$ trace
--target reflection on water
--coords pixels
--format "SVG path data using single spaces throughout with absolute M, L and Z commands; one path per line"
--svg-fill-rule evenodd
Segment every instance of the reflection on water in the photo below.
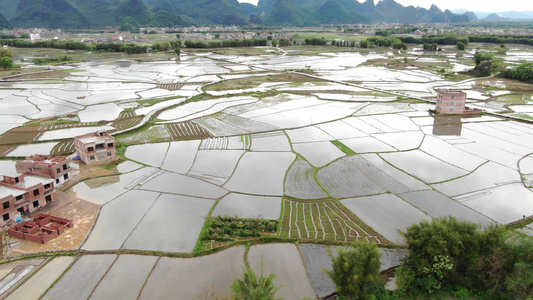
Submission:
M 127 68 L 131 66 L 133 62 L 130 60 L 119 60 L 115 63 L 120 67 L 123 68 Z
M 434 136 L 460 136 L 462 131 L 462 120 L 463 116 L 434 116 L 433 131 Z
M 95 189 L 101 187 L 120 182 L 120 177 L 118 176 L 105 176 L 107 177 L 102 177 L 84 181 L 87 186 L 91 189 Z

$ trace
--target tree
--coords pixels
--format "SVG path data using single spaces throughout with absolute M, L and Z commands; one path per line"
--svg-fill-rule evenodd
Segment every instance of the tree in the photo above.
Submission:
M 522 64 L 516 68 L 513 72 L 513 78 L 521 81 L 528 82 L 533 81 L 533 64 L 532 62 L 528 62 Z
M 332 265 L 333 269 L 327 273 L 335 284 L 337 292 L 348 297 L 354 297 L 354 299 L 364 299 L 371 294 L 371 290 L 384 286 L 384 283 L 379 274 L 381 264 L 380 260 L 381 254 L 376 245 L 372 243 L 362 242 L 355 242 L 351 247 L 345 248 L 338 248 L 338 254 L 335 258 L 330 250 L 328 254 L 332 260 Z
M 457 45 L 457 49 L 461 51 L 464 51 L 466 49 L 466 45 L 464 43 L 460 42 L 458 42 Z
M 424 43 L 423 46 L 423 50 L 433 51 L 437 51 L 438 49 L 438 44 L 436 43 L 428 44 L 430 43 Z
M 404 282 L 408 284 L 415 284 L 420 289 L 431 292 L 434 289 L 440 288 L 440 284 L 444 278 L 457 279 L 464 276 L 470 269 L 470 263 L 478 249 L 476 236 L 477 232 L 477 225 L 466 222 L 461 222 L 454 218 L 450 217 L 446 218 L 433 219 L 431 223 L 426 221 L 411 226 L 401 235 L 405 238 L 409 251 L 409 255 L 406 260 L 404 267 L 406 270 L 415 272 L 414 282 Z M 443 262 L 445 260 L 450 262 L 451 268 L 436 268 L 436 264 Z
M 9 69 L 13 67 L 13 61 L 11 57 L 5 56 L 4 57 L 0 57 L 0 68 L 4 69 Z
M 0 47 L 0 57 L 9 57 L 13 58 L 13 55 L 11 51 L 7 49 L 4 49 Z
M 271 274 L 265 278 L 262 273 L 259 278 L 251 268 L 243 269 L 243 278 L 234 280 L 231 289 L 232 287 L 232 299 L 237 300 L 276 300 L 274 297 L 279 288 L 274 284 L 275 274 Z
M 487 52 L 478 52 L 480 51 L 476 52 L 474 56 L 475 64 L 478 65 L 486 61 L 492 61 L 493 59 L 493 55 Z

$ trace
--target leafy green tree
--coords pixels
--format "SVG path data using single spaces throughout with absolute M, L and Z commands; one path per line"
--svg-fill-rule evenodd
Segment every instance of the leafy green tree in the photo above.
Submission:
M 526 82 L 530 82 L 533 81 L 533 64 L 532 62 L 528 62 L 522 64 L 516 68 L 513 72 L 513 78 L 522 81 Z
M 423 46 L 423 50 L 433 51 L 437 51 L 438 49 L 438 45 L 437 43 L 433 43 L 429 44 L 430 43 L 424 43 Z
M 271 274 L 265 278 L 262 273 L 258 278 L 253 269 L 249 268 L 243 270 L 243 278 L 235 280 L 232 285 L 232 299 L 237 300 L 276 300 L 275 295 L 279 288 L 274 284 L 275 274 Z
M 0 57 L 11 57 L 11 58 L 13 57 L 13 53 L 8 49 L 4 49 L 0 47 Z
M 493 59 L 493 55 L 487 52 L 478 52 L 480 51 L 476 52 L 474 56 L 475 64 L 478 65 L 485 61 L 492 61 Z
M 466 45 L 464 43 L 460 42 L 458 42 L 457 45 L 457 49 L 461 51 L 464 51 L 466 49 Z
M 402 267 L 397 270 L 397 276 L 399 285 L 402 289 L 412 293 L 431 294 L 445 286 L 461 286 L 469 288 L 479 287 L 488 280 L 480 275 L 486 275 L 489 269 L 481 260 L 493 261 L 490 257 L 484 258 L 484 256 L 493 253 L 505 245 L 506 235 L 503 227 L 492 226 L 481 231 L 476 224 L 458 220 L 452 217 L 446 217 L 411 225 L 402 235 L 405 239 L 409 250 L 409 254 Z M 492 270 L 498 273 L 502 270 Z M 488 270 L 480 272 L 483 268 Z M 502 257 L 500 254 L 495 257 Z
M 402 284 L 409 289 L 421 290 L 430 293 L 434 290 L 440 288 L 440 284 L 445 277 L 449 279 L 463 277 L 465 273 L 469 271 L 469 263 L 472 261 L 473 253 L 477 253 L 477 240 L 475 237 L 477 229 L 477 225 L 466 222 L 461 222 L 453 217 L 435 219 L 431 222 L 425 221 L 419 224 L 415 224 L 409 227 L 402 235 L 405 239 L 409 250 L 409 255 L 406 260 L 403 268 L 407 272 L 401 274 L 409 276 L 403 278 Z M 452 265 L 448 268 L 439 266 L 445 262 Z
M 4 57 L 0 57 L 0 68 L 4 69 L 9 69 L 13 67 L 13 61 L 11 57 L 5 56 Z
M 495 247 L 478 259 L 476 264 L 480 282 L 478 289 L 485 291 L 485 298 L 490 299 L 530 299 L 533 294 L 533 239 L 529 238 L 519 238 L 518 240 L 514 239 L 508 243 L 503 243 L 499 247 Z
M 350 298 L 359 299 L 365 299 L 370 295 L 372 290 L 384 286 L 384 283 L 379 274 L 381 264 L 380 260 L 381 254 L 376 245 L 372 243 L 360 242 L 355 242 L 350 248 L 339 248 L 337 257 L 334 257 L 331 251 L 328 254 L 332 260 L 332 265 L 333 269 L 327 273 L 335 284 L 337 292 Z

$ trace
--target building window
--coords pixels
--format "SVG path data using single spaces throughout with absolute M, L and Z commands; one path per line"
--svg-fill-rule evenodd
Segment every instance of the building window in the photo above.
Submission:
M 15 183 L 19 183 L 20 181 L 18 177 L 15 177 Z
M 9 213 L 5 214 L 3 216 L 3 221 L 8 221 L 10 219 L 9 214 Z
M 44 185 L 45 190 L 46 189 L 50 188 L 50 184 L 45 184 L 47 185 Z
M 64 180 L 68 180 L 69 176 L 68 177 L 68 173 L 63 176 Z
M 56 179 L 56 184 L 59 184 L 60 183 L 60 179 L 58 179 L 60 178 Z
M 17 202 L 18 201 L 19 201 L 23 199 L 23 197 L 24 196 L 20 195 L 15 198 Z
M 59 173 L 61 172 L 61 169 L 59 168 L 57 168 L 56 172 Z
M 112 156 L 112 152 L 107 152 L 107 156 L 110 156 L 108 157 Z
M 94 147 L 90 146 L 92 147 L 88 147 L 87 150 L 89 152 L 90 152 L 94 151 Z
M 2 206 L 4 210 L 9 208 L 10 206 L 10 205 L 9 201 L 2 203 Z
M 91 156 L 90 155 L 89 160 L 94 160 L 95 158 L 95 156 Z
M 114 143 L 108 143 L 108 148 L 112 148 L 114 145 Z
M 67 170 L 68 166 L 67 168 L 67 164 L 64 164 L 63 166 L 63 170 Z
M 33 207 L 36 208 L 39 206 L 39 202 L 38 201 L 34 201 L 33 203 Z
M 39 194 L 39 190 L 37 189 L 38 190 L 34 190 L 33 193 L 34 196 L 38 196 Z

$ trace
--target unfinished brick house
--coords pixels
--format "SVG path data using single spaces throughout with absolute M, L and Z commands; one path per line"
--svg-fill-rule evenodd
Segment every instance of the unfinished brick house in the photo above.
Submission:
M 459 91 L 452 90 L 446 89 L 439 89 L 437 92 L 436 107 L 436 111 L 441 114 L 478 114 L 482 112 L 480 109 L 473 109 L 466 107 L 466 93 Z
M 12 173 L 14 174 L 4 175 L 2 181 L 0 181 L 0 216 L 0 226 L 4 225 L 10 220 L 15 220 L 20 215 L 30 213 L 44 206 L 48 203 L 53 201 L 53 196 L 55 179 L 37 176 L 20 174 L 21 173 Z
M 67 219 L 45 214 L 37 214 L 33 220 L 34 221 L 25 221 L 10 227 L 8 231 L 10 236 L 18 239 L 27 240 L 37 243 L 44 244 L 62 234 L 67 227 L 72 229 L 73 225 L 72 220 Z
M 16 162 L 16 169 L 18 173 L 38 176 L 55 179 L 55 187 L 57 187 L 69 180 L 70 174 L 69 174 L 72 169 L 70 166 L 71 159 L 67 157 L 63 156 L 37 155 L 32 155 L 24 160 Z
M 96 131 L 98 132 L 75 137 L 75 145 L 77 154 L 84 163 L 87 164 L 101 163 L 110 160 L 114 159 L 116 154 L 116 150 L 115 139 L 105 131 Z

